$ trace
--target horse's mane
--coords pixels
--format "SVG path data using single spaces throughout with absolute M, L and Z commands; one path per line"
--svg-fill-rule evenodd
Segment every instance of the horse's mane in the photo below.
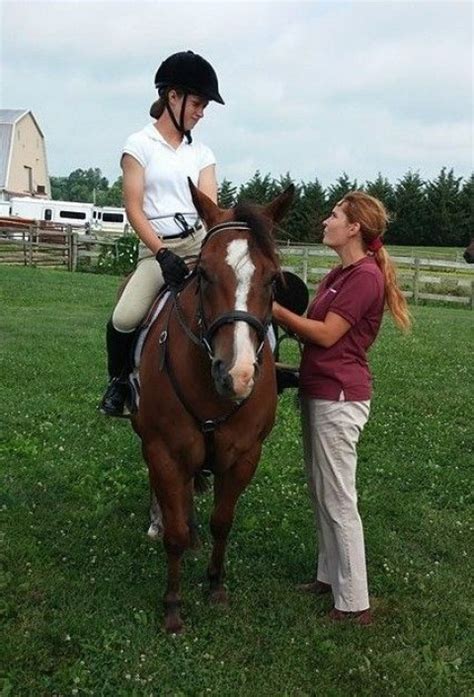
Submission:
M 270 222 L 268 218 L 262 214 L 260 207 L 254 204 L 244 203 L 238 203 L 233 210 L 235 220 L 241 222 L 247 223 L 251 229 L 252 237 L 265 255 L 278 267 L 280 264 L 276 247 L 270 228 Z

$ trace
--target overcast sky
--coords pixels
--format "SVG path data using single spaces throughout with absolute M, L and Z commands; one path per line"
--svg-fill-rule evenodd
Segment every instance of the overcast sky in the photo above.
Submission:
M 394 182 L 409 169 L 418 170 L 423 177 L 434 178 L 443 166 L 452 167 L 458 176 L 468 176 L 473 169 L 472 146 L 473 69 L 472 64 L 472 4 L 468 1 L 433 2 L 429 0 L 366 1 L 218 2 L 172 2 L 133 0 L 40 2 L 3 0 L 1 7 L 1 106 L 31 109 L 45 134 L 50 175 L 66 175 L 76 168 L 99 167 L 112 182 L 119 174 L 120 151 L 127 136 L 149 122 L 148 109 L 155 97 L 154 74 L 162 59 L 175 51 L 193 49 L 215 65 L 225 106 L 211 103 L 193 135 L 211 147 L 217 156 L 219 181 L 225 176 L 237 185 L 249 179 L 257 169 L 276 177 L 289 171 L 296 180 L 310 181 L 317 177 L 328 186 L 344 171 L 361 182 L 375 178 L 379 170 Z

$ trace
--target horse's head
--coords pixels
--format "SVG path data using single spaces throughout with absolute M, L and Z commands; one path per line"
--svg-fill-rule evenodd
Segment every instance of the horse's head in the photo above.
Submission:
M 474 263 L 474 238 L 473 238 L 463 254 L 464 258 L 467 263 Z
M 292 185 L 268 205 L 262 206 L 241 204 L 230 210 L 221 209 L 189 181 L 195 207 L 207 225 L 208 233 L 203 243 L 197 268 L 201 318 L 205 343 L 212 361 L 212 374 L 216 388 L 220 395 L 239 401 L 248 397 L 253 389 L 271 315 L 273 283 L 280 271 L 279 262 L 273 238 L 273 226 L 283 218 L 292 201 L 294 190 Z

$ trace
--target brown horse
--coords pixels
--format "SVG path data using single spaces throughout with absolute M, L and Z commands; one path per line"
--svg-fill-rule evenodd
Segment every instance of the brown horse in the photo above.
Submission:
M 133 427 L 142 440 L 142 451 L 148 466 L 151 487 L 161 508 L 164 530 L 163 538 L 168 564 L 167 588 L 164 596 L 165 626 L 168 632 L 179 632 L 183 627 L 180 612 L 180 571 L 182 554 L 193 543 L 192 514 L 194 480 L 205 466 L 214 474 L 214 508 L 210 523 L 213 545 L 208 571 L 211 602 L 226 604 L 227 596 L 224 586 L 224 556 L 237 500 L 254 475 L 260 456 L 263 442 L 273 426 L 277 400 L 274 360 L 266 335 L 271 318 L 272 285 L 280 270 L 272 235 L 273 223 L 281 220 L 289 208 L 293 195 L 292 186 L 266 207 L 242 205 L 230 210 L 222 210 L 190 183 L 193 201 L 208 230 L 191 278 L 180 292 L 173 294 L 148 335 L 141 358 L 140 375 L 141 392 L 138 412 L 132 418 Z
M 467 263 L 474 263 L 474 238 L 472 238 L 463 255 L 464 258 Z

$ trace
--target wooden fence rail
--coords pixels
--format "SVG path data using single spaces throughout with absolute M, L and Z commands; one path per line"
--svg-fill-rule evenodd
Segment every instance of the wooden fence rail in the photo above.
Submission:
M 117 247 L 117 238 L 107 238 L 86 234 L 71 226 L 52 226 L 47 229 L 41 229 L 37 224 L 20 229 L 18 226 L 10 228 L 0 228 L 0 264 L 13 264 L 27 266 L 64 266 L 70 271 L 77 271 L 79 260 L 85 260 L 90 264 L 95 264 L 104 246 Z M 416 304 L 421 300 L 436 301 L 462 304 L 474 310 L 474 267 L 458 261 L 407 256 L 392 256 L 398 268 L 398 275 L 404 289 L 404 294 Z M 319 281 L 328 271 L 331 266 L 312 265 L 312 259 L 325 257 L 330 265 L 337 260 L 337 255 L 330 249 L 290 246 L 286 244 L 279 247 L 284 263 L 283 269 L 299 274 L 311 289 L 315 289 Z M 426 286 L 433 286 L 441 292 L 426 292 Z M 292 263 L 288 264 L 288 256 Z

